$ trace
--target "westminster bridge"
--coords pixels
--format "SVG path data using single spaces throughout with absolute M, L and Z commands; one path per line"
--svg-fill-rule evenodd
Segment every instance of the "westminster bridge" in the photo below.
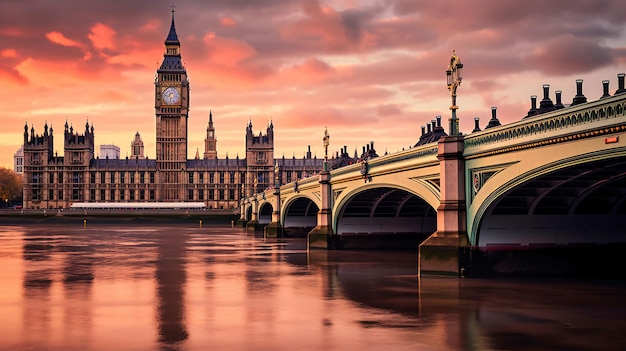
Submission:
M 262 228 L 266 236 L 292 236 L 306 234 L 310 248 L 332 249 L 347 248 L 420 247 L 419 271 L 448 274 L 463 274 L 476 252 L 527 252 L 533 249 L 562 248 L 593 248 L 626 245 L 626 96 L 622 93 L 533 116 L 466 135 L 444 137 L 438 141 L 332 170 L 327 169 L 315 176 L 268 189 L 242 201 L 240 222 L 250 228 Z M 497 119 L 494 109 L 492 120 Z

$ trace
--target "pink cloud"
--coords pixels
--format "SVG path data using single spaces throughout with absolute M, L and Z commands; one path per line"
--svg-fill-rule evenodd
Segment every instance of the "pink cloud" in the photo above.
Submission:
M 281 73 L 281 81 L 287 84 L 294 85 L 292 84 L 308 85 L 322 82 L 336 73 L 335 69 L 325 62 L 317 58 L 309 58 L 300 64 L 295 64 L 284 69 Z
M 384 104 L 378 106 L 378 110 L 377 112 L 379 116 L 383 117 L 402 114 L 402 112 L 400 108 L 395 104 Z
M 211 32 L 202 37 L 206 47 L 207 57 L 211 62 L 227 66 L 235 66 L 243 61 L 254 57 L 257 53 L 255 49 L 244 41 L 228 38 L 219 37 L 215 33 Z
M 52 43 L 68 47 L 77 47 L 82 48 L 84 45 L 81 43 L 74 40 L 68 38 L 64 35 L 62 33 L 58 32 L 54 31 L 56 32 L 52 32 L 46 33 L 46 38 Z
M 234 27 L 238 24 L 236 20 L 230 17 L 222 17 L 220 20 L 220 24 L 225 27 Z
M 341 14 L 334 9 L 328 6 L 321 6 L 317 0 L 307 0 L 303 2 L 302 11 L 305 16 L 281 28 L 280 33 L 282 39 L 315 47 L 319 49 L 334 52 L 341 52 L 353 48 L 358 47 L 360 39 L 357 35 L 348 35 L 351 33 Z
M 528 56 L 525 59 L 526 64 L 537 69 L 543 73 L 555 75 L 566 75 L 583 72 L 588 72 L 613 63 L 614 61 L 610 49 L 590 40 L 578 38 L 571 35 L 564 35 L 552 39 L 537 48 Z

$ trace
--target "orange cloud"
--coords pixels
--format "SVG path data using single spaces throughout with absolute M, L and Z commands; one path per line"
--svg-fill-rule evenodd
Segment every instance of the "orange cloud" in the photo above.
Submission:
M 75 41 L 66 37 L 62 34 L 62 33 L 54 31 L 56 32 L 52 32 L 46 33 L 46 38 L 51 42 L 55 44 L 56 44 L 69 47 L 77 47 L 82 48 L 83 46 L 84 45 L 79 42 Z
M 17 58 L 18 56 L 17 51 L 14 49 L 5 49 L 0 51 L 0 56 L 6 58 Z
M 28 79 L 22 75 L 17 71 L 13 69 L 4 69 L 0 68 L 0 82 L 2 82 L 10 84 L 15 84 L 22 85 L 28 83 Z
M 94 47 L 101 50 L 104 49 L 115 49 L 115 31 L 109 27 L 101 23 L 96 23 L 91 29 L 91 31 L 88 35 L 88 37 L 91 41 Z
M 228 17 L 222 17 L 220 20 L 220 24 L 225 27 L 234 27 L 238 24 L 236 20 L 232 18 Z

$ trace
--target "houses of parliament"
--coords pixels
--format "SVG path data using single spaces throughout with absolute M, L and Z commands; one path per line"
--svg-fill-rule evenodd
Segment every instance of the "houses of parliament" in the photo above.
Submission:
M 181 58 L 180 43 L 176 34 L 173 10 L 171 26 L 165 41 L 164 57 L 155 77 L 156 156 L 153 160 L 144 156 L 143 143 L 138 132 L 131 144 L 131 156 L 124 158 L 96 157 L 94 151 L 95 142 L 94 127 L 87 122 L 83 131 L 76 130 L 66 122 L 63 130 L 64 146 L 63 155 L 57 155 L 53 149 L 53 129 L 45 123 L 42 134 L 35 133 L 34 127 L 24 126 L 24 181 L 23 208 L 42 209 L 64 209 L 78 202 L 200 202 L 210 209 L 237 209 L 241 198 L 273 186 L 276 180 L 284 184 L 321 172 L 323 165 L 323 159 L 311 156 L 310 149 L 303 158 L 274 158 L 274 127 L 271 121 L 264 133 L 254 134 L 251 121 L 247 124 L 245 140 L 246 158 L 217 158 L 217 142 L 212 114 L 209 115 L 203 155 L 196 153 L 195 159 L 188 159 L 189 80 Z M 351 160 L 345 149 L 331 160 L 334 167 Z

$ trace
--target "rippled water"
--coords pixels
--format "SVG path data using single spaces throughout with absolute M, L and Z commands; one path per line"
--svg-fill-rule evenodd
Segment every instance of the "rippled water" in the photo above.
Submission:
M 626 288 L 624 282 L 545 280 L 492 280 L 441 278 L 417 278 L 416 252 L 376 251 L 307 251 L 304 239 L 263 240 L 236 228 L 211 226 L 202 228 L 184 224 L 170 225 L 73 225 L 68 225 L 0 226 L 0 350 L 11 350 L 340 350 L 624 350 L 626 346 L 623 330 L 626 325 Z

